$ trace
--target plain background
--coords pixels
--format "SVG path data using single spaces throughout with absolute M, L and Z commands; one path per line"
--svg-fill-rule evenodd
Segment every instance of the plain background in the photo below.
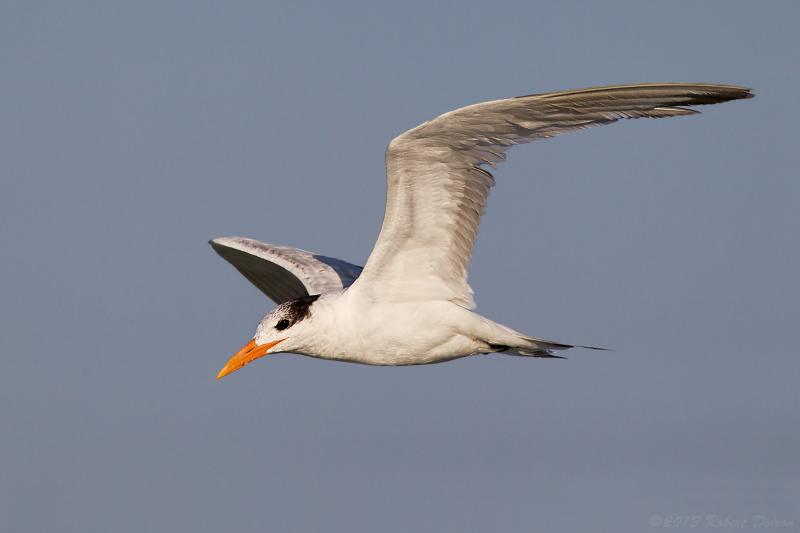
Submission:
M 755 514 L 800 525 L 800 365 L 800 185 L 798 148 L 800 11 L 798 2 L 394 2 L 173 2 L 6 2 L 0 11 L 0 532 L 439 531 L 649 531 L 672 516 L 730 517 L 752 527 Z M 205 244 L 212 237 L 234 235 L 294 246 L 363 265 L 378 235 L 385 199 L 384 149 L 393 137 L 441 113 L 485 100 L 593 86 L 664 81 L 724 83 L 754 88 L 755 99 L 702 108 L 702 116 L 624 122 L 517 148 L 500 167 L 469 272 L 480 313 L 520 331 L 552 340 L 614 348 L 613 352 L 570 351 L 566 362 L 484 355 L 428 367 L 374 368 L 281 354 L 215 381 L 219 368 L 252 337 L 257 322 L 274 305 Z

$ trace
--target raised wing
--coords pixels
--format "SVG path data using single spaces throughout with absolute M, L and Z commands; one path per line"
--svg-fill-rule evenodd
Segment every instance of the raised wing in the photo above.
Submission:
M 305 296 L 338 291 L 350 286 L 361 273 L 362 268 L 344 261 L 315 254 L 300 249 L 263 243 L 255 240 L 236 237 L 223 237 L 209 241 L 216 252 L 231 264 L 250 281 L 270 298 L 279 304 Z
M 392 141 L 386 151 L 388 189 L 385 217 L 377 243 L 356 286 L 391 301 L 448 300 L 467 308 L 475 307 L 471 290 L 467 283 L 467 272 L 478 228 L 494 178 L 483 166 L 505 161 L 505 152 L 513 145 L 541 140 L 581 129 L 613 123 L 620 119 L 689 115 L 699 113 L 679 106 L 703 105 L 754 97 L 747 88 L 705 84 L 648 84 L 594 88 L 493 101 L 470 106 L 442 115 L 403 134 Z

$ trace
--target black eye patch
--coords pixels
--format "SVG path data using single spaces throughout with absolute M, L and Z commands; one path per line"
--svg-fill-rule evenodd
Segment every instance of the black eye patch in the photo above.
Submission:
M 318 295 L 312 295 L 299 298 L 295 300 L 285 303 L 280 306 L 279 316 L 287 317 L 278 321 L 275 327 L 280 331 L 284 330 L 305 319 L 310 316 L 310 308 L 315 301 L 321 296 Z

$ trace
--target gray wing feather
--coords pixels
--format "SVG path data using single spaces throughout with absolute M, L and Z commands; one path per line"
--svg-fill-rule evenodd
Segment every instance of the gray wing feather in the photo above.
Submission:
M 339 291 L 350 286 L 360 275 L 363 268 L 338 259 L 319 255 L 300 249 L 263 243 L 255 240 L 237 237 L 223 237 L 209 241 L 216 252 L 231 264 L 250 281 L 270 298 L 279 304 L 305 296 Z
M 394 139 L 386 151 L 388 192 L 385 217 L 379 238 L 357 285 L 391 300 L 447 299 L 470 309 L 475 305 L 466 279 L 478 227 L 494 178 L 482 165 L 494 166 L 505 159 L 505 152 L 514 145 L 532 142 L 583 129 L 612 123 L 622 119 L 691 115 L 699 112 L 681 106 L 705 105 L 752 97 L 750 89 L 725 85 L 668 83 L 603 87 L 520 97 L 477 104 L 448 113 L 427 122 Z

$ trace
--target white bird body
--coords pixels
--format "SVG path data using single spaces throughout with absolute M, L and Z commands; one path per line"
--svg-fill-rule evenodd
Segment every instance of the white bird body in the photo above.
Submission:
M 294 248 L 271 245 L 232 236 L 210 241 L 214 249 L 279 305 L 263 318 L 252 341 L 235 355 L 220 372 L 219 378 L 268 353 L 289 352 L 319 358 L 375 365 L 411 365 L 437 363 L 476 354 L 498 352 L 534 357 L 557 357 L 553 351 L 575 347 L 524 335 L 470 311 L 475 305 L 466 277 L 478 228 L 494 178 L 482 165 L 496 167 L 510 147 L 628 118 L 692 115 L 699 112 L 679 106 L 711 104 L 753 97 L 748 88 L 707 84 L 647 84 L 596 88 L 486 102 L 447 113 L 398 136 L 387 148 L 387 200 L 384 221 L 374 249 L 364 268 Z
M 323 295 L 313 303 L 309 317 L 293 326 L 298 329 L 282 343 L 280 350 L 320 358 L 374 365 L 415 365 L 442 362 L 471 355 L 498 351 L 496 347 L 530 348 L 530 343 L 517 333 L 449 301 L 405 302 L 372 301 L 355 286 L 342 291 Z M 283 315 L 279 314 L 261 323 L 255 335 L 256 344 L 262 345 L 274 340 L 274 325 Z

